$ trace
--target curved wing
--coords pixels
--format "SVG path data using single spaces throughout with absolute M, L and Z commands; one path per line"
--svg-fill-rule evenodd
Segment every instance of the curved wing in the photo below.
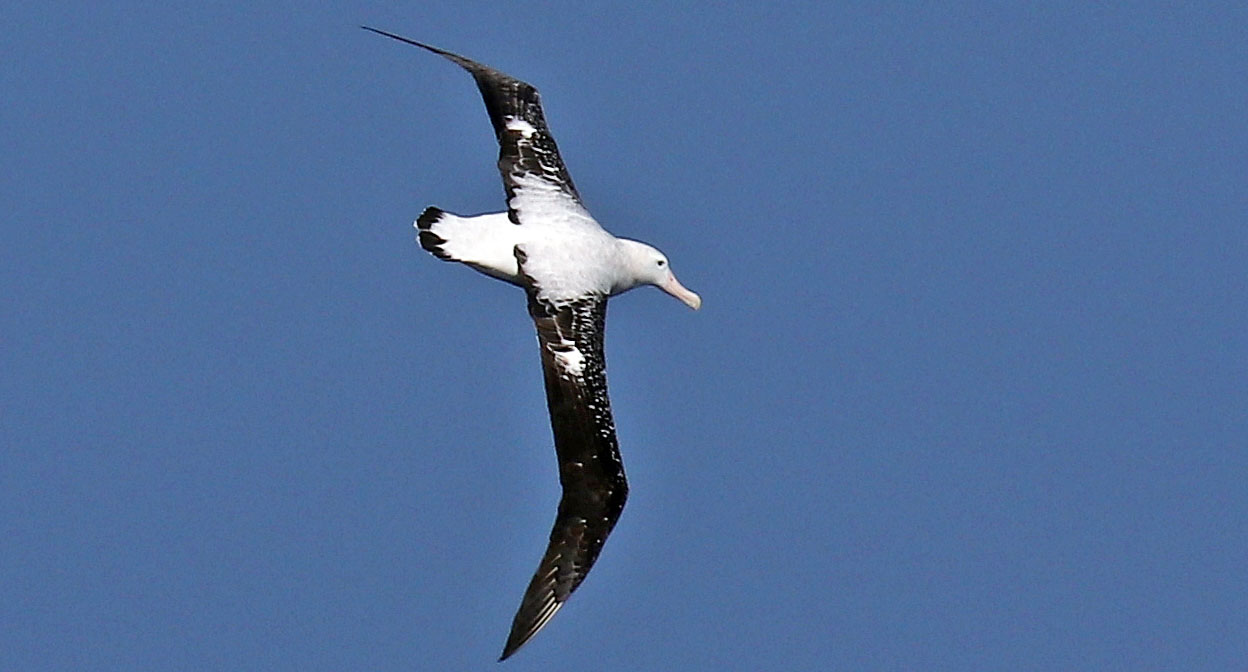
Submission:
M 549 410 L 560 471 L 562 494 L 547 550 L 522 599 L 500 660 L 506 659 L 536 634 L 550 619 L 586 577 L 620 515 L 627 497 L 627 485 L 618 447 L 606 386 L 603 341 L 607 297 L 591 297 L 557 307 L 541 300 L 530 290 L 528 307 L 537 327 Z
M 514 224 L 522 224 L 525 216 L 565 211 L 570 208 L 579 211 L 583 210 L 578 193 L 560 156 L 554 139 L 547 127 L 537 90 L 531 85 L 487 66 L 450 52 L 394 34 L 364 26 L 368 30 L 436 53 L 461 66 L 473 76 L 481 93 L 500 146 L 499 167 L 509 203 L 509 214 Z

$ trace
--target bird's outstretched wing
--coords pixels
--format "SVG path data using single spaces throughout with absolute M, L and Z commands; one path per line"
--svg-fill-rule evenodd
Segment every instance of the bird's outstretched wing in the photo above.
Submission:
M 547 550 L 524 595 L 500 660 L 505 659 L 536 634 L 550 619 L 586 577 L 620 515 L 627 497 L 627 486 L 608 399 L 603 352 L 603 337 L 607 297 L 590 297 L 557 307 L 537 298 L 537 292 L 529 290 L 529 309 L 537 328 L 549 410 L 560 471 L 562 494 Z
M 583 211 L 579 196 L 546 124 L 538 92 L 533 86 L 499 71 L 451 52 L 384 31 L 364 26 L 368 30 L 436 53 L 461 66 L 473 76 L 481 93 L 500 146 L 498 163 L 508 200 L 510 217 L 515 224 L 524 224 L 524 218 L 569 210 Z
M 537 268 L 525 269 L 526 255 L 518 244 L 514 251 L 529 300 L 529 311 L 536 325 L 562 489 L 562 494 L 547 550 L 522 599 L 500 660 L 507 658 L 535 635 L 551 618 L 586 577 L 620 515 L 628 495 L 607 393 L 603 344 L 607 296 L 589 293 L 558 303 L 548 299 L 536 282 Z M 456 63 L 472 74 L 482 95 L 500 146 L 499 167 L 508 197 L 509 219 L 517 225 L 560 226 L 570 223 L 598 228 L 583 206 L 546 125 L 538 93 L 531 85 L 461 56 L 381 30 L 365 27 L 370 31 L 429 50 Z

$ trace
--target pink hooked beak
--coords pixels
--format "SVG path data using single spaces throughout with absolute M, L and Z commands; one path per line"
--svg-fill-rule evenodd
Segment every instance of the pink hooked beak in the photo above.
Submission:
M 698 310 L 701 305 L 701 299 L 699 295 L 689 290 L 679 283 L 673 273 L 669 274 L 667 280 L 659 286 L 660 289 L 680 300 L 694 310 Z

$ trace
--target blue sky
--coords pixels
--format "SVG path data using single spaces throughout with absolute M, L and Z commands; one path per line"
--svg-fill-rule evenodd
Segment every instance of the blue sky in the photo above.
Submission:
M 454 50 L 538 85 L 565 160 L 589 208 L 614 233 L 655 243 L 705 304 L 697 314 L 651 288 L 613 299 L 608 320 L 608 375 L 632 498 L 591 576 L 548 628 L 503 666 L 516 671 L 591 662 L 596 670 L 1242 670 L 1248 658 L 1248 310 L 1248 15 L 1242 10 L 1056 3 L 1038 7 L 791 4 L 672 9 L 669 3 L 340 3 L 328 8 L 122 4 L 5 6 L 0 115 L 0 251 L 0 670 L 330 670 L 491 669 L 547 536 L 559 492 L 532 325 L 518 290 L 431 258 L 416 246 L 410 223 L 427 204 L 470 214 L 502 207 L 492 132 L 470 77 L 442 59 L 358 29 L 365 23 Z

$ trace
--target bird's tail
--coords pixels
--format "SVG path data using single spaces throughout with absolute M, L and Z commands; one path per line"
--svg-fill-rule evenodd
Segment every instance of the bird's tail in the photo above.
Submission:
M 423 211 L 416 221 L 415 225 L 418 230 L 418 239 L 421 246 L 427 251 L 443 260 L 455 260 L 445 248 L 448 241 L 436 231 L 441 228 L 438 224 L 449 217 L 455 217 L 435 206 L 430 206 Z
M 506 212 L 486 214 L 466 217 L 447 212 L 434 206 L 425 209 L 415 222 L 419 243 L 427 251 L 443 260 L 462 262 L 479 271 L 514 284 L 519 284 L 519 270 L 515 259 L 514 248 L 519 241 L 519 227 L 511 222 Z

